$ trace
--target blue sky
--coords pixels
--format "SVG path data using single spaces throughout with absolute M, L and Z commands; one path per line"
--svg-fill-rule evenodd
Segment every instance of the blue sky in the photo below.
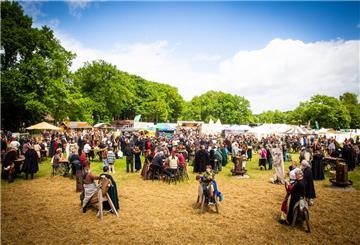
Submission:
M 178 87 L 183 96 L 188 99 L 208 89 L 218 89 L 242 95 L 250 99 L 253 108 L 257 111 L 268 109 L 290 109 L 298 104 L 301 98 L 307 99 L 313 93 L 322 92 L 331 95 L 338 95 L 340 86 L 346 87 L 353 92 L 359 93 L 359 80 L 358 69 L 354 69 L 358 64 L 360 24 L 360 2 L 86 2 L 74 2 L 30 2 L 22 3 L 26 13 L 32 16 L 36 25 L 49 24 L 65 47 L 77 53 L 78 57 L 74 69 L 78 68 L 84 60 L 102 58 L 116 64 L 120 68 L 156 81 L 168 83 Z M 289 74 L 283 72 L 283 66 L 298 66 L 297 60 L 291 61 L 285 52 L 305 55 L 318 65 L 325 63 L 317 53 L 326 52 L 333 55 L 332 59 L 344 59 L 345 53 L 352 63 L 331 76 L 324 84 L 337 79 L 345 79 L 332 90 L 316 90 L 306 91 L 286 105 L 281 102 L 289 97 L 283 97 L 272 103 L 266 103 L 270 98 L 283 96 L 285 92 L 269 90 L 269 95 L 258 95 L 255 88 L 243 85 L 256 81 L 253 85 L 269 87 L 273 84 L 280 88 L 281 84 L 271 81 L 280 80 L 286 83 L 291 76 L 304 71 L 304 67 L 289 67 L 293 72 Z M 318 71 L 313 71 L 306 79 L 317 82 L 319 74 L 327 74 L 320 66 Z M 264 74 L 275 77 L 256 77 L 258 63 L 262 63 Z M 270 71 L 266 67 L 274 65 L 267 55 L 271 52 L 277 65 Z M 189 91 L 188 85 L 197 83 L 199 88 Z M 252 68 L 246 66 L 254 59 L 259 59 Z M 241 71 L 238 79 L 229 75 Z M 344 71 L 348 72 L 346 77 L 338 78 Z M 162 72 L 160 67 L 167 68 L 170 72 Z M 269 65 L 263 62 L 267 56 Z M 350 54 L 349 49 L 354 51 L 355 56 Z M 276 40 L 280 42 L 280 52 Z M 341 54 L 333 50 L 343 50 Z M 278 59 L 276 52 L 281 54 Z M 337 67 L 337 63 L 330 64 Z M 146 61 L 140 60 L 142 56 Z

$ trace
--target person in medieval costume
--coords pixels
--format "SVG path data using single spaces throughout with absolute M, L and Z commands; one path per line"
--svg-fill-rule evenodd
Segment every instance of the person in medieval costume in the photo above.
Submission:
M 109 169 L 108 166 L 104 166 L 103 168 L 103 172 L 105 172 L 100 175 L 100 179 L 103 175 L 111 181 L 111 185 L 109 189 L 108 188 L 108 193 L 113 203 L 116 210 L 119 210 L 119 203 L 118 196 L 117 187 L 116 183 L 113 178 L 109 173 Z M 111 208 L 108 202 L 104 203 L 104 208 L 110 210 Z
M 3 158 L 1 159 L 2 161 L 2 165 L 1 163 L 2 169 L 2 174 L 1 172 L 2 179 L 8 179 L 8 183 L 13 182 L 15 175 L 15 164 L 14 162 L 17 158 L 17 150 L 11 147 L 8 147 L 6 151 Z
M 309 205 L 313 205 L 313 199 L 317 197 L 316 196 L 312 172 L 309 162 L 305 160 L 302 160 L 300 168 L 302 169 L 303 173 L 303 182 L 305 186 L 305 197 Z
M 322 147 L 318 141 L 319 140 L 315 140 L 313 147 L 313 155 L 312 172 L 314 180 L 322 180 L 325 178 L 324 175 L 324 164 L 322 160 L 324 156 L 324 155 Z
M 192 170 L 196 173 L 201 173 L 205 171 L 206 169 L 206 165 L 210 164 L 209 163 L 209 155 L 207 151 L 205 150 L 205 146 L 203 145 L 201 145 L 200 150 L 197 151 L 195 155 L 194 166 L 194 170 Z
M 28 175 L 30 174 L 32 180 L 33 178 L 34 173 L 35 173 L 39 170 L 38 163 L 38 155 L 37 153 L 31 145 L 26 152 L 25 155 L 25 159 L 22 170 L 25 172 L 25 178 L 28 179 Z
M 296 173 L 296 181 L 293 185 L 291 191 L 290 201 L 287 213 L 287 223 L 290 224 L 292 223 L 293 217 L 293 213 L 295 204 L 302 198 L 304 198 L 305 194 L 305 187 L 303 181 L 303 174 L 301 170 L 298 170 Z
M 83 175 L 81 162 L 80 160 L 80 156 L 78 155 L 78 151 L 76 147 L 74 147 L 73 149 L 72 147 L 72 152 L 69 158 L 69 163 L 70 161 L 72 171 L 72 175 L 74 175 L 75 173 L 76 179 L 76 192 L 80 192 L 83 191 L 82 176 Z
M 278 144 L 276 144 L 271 150 L 273 160 L 274 174 L 274 178 L 270 180 L 272 181 L 270 182 L 284 184 L 285 178 L 284 163 L 283 156 L 283 152 L 280 145 Z
M 90 169 L 88 169 L 85 173 L 83 177 L 83 181 L 84 193 L 82 201 L 82 206 L 84 214 L 87 210 L 87 206 L 88 202 L 94 194 L 96 192 L 97 188 L 96 183 L 95 185 L 95 180 L 97 180 L 101 177 L 93 175 L 90 171 Z
M 227 149 L 224 144 L 221 144 L 220 149 L 222 156 L 222 166 L 226 166 L 226 165 L 228 162 L 228 153 Z

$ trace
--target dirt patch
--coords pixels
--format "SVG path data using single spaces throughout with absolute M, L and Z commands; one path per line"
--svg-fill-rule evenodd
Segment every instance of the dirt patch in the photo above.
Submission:
M 323 182 L 316 182 L 316 188 L 318 197 L 310 212 L 312 234 L 305 233 L 300 227 L 295 229 L 277 223 L 281 201 L 284 196 L 283 186 L 271 184 L 264 180 L 231 178 L 226 176 L 220 176 L 218 180 L 220 188 L 225 198 L 220 208 L 220 214 L 209 212 L 201 215 L 192 207 L 196 199 L 197 182 L 191 180 L 186 183 L 168 185 L 162 182 L 143 181 L 139 178 L 132 178 L 126 181 L 119 181 L 118 188 L 120 204 L 120 218 L 107 213 L 102 222 L 96 218 L 96 210 L 89 210 L 85 215 L 80 211 L 79 194 L 75 192 L 75 184 L 73 180 L 61 177 L 45 177 L 29 181 L 21 181 L 10 185 L 2 184 L 1 240 L 3 244 L 60 244 L 78 243 L 97 244 L 101 243 L 120 244 L 193 244 L 197 243 L 228 244 L 250 243 L 254 244 L 265 243 L 298 244 L 302 243 L 319 244 L 354 244 L 360 240 L 360 233 L 355 231 L 360 225 L 360 191 L 338 191 L 324 186 Z

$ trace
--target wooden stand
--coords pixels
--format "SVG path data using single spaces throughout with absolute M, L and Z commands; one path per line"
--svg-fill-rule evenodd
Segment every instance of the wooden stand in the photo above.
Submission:
M 119 216 L 119 215 L 108 193 L 107 192 L 105 197 L 102 196 L 102 192 L 100 189 L 98 192 L 98 197 L 99 203 L 98 201 L 99 208 L 99 212 L 98 210 L 97 217 L 101 216 L 100 217 L 100 219 L 103 220 L 103 202 L 108 201 L 109 204 L 113 213 L 115 213 L 118 218 Z
M 240 156 L 237 156 L 236 159 L 236 163 L 235 167 L 232 171 L 232 175 L 239 175 L 243 176 L 245 175 L 247 171 L 245 169 L 243 165 L 243 163 Z
M 336 169 L 336 178 L 334 179 L 330 179 L 330 182 L 335 185 L 343 187 L 345 187 L 349 185 L 352 185 L 352 181 L 348 180 L 348 167 L 345 163 L 338 161 L 337 160 Z

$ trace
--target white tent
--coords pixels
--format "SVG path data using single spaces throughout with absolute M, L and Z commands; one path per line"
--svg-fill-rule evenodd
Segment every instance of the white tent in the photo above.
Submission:
M 292 127 L 291 125 L 283 124 L 264 124 L 257 127 L 251 128 L 248 132 L 253 134 L 258 138 L 265 137 L 269 135 L 276 134 L 282 134 L 291 129 Z
M 288 130 L 284 132 L 285 134 L 298 135 L 304 135 L 308 133 L 305 130 L 298 126 L 291 126 L 293 127 Z

